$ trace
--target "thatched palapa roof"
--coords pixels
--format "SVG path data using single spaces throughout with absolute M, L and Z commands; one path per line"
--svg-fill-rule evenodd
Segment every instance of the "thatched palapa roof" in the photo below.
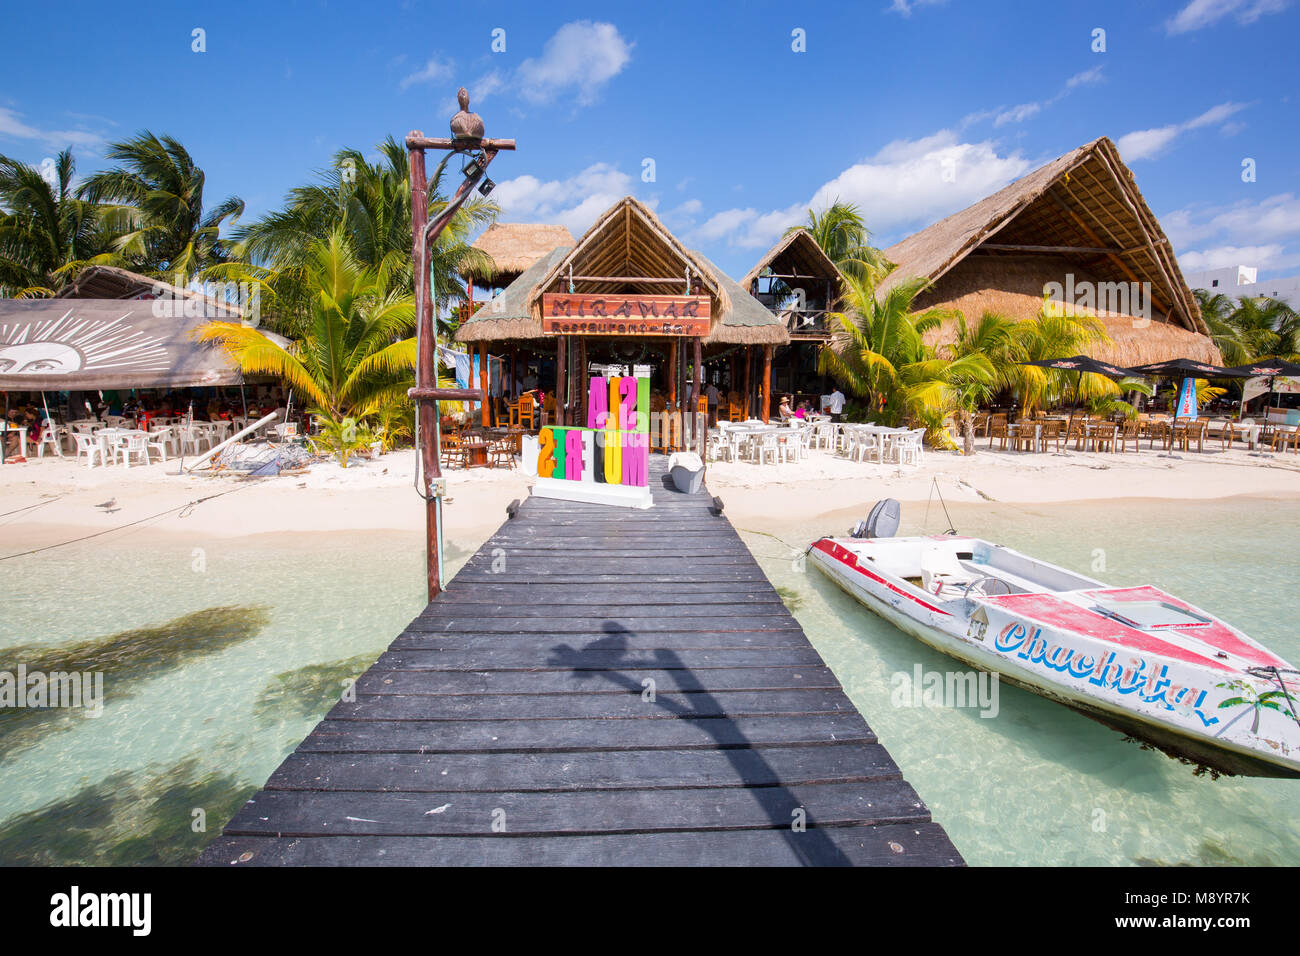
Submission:
M 470 266 L 462 270 L 463 277 L 500 284 L 517 277 L 540 259 L 545 258 L 557 246 L 572 246 L 575 240 L 570 231 L 562 225 L 507 223 L 493 223 L 470 246 L 484 253 L 493 261 L 492 269 Z
M 575 244 L 558 246 L 532 264 L 498 296 L 481 307 L 458 329 L 457 338 L 461 343 L 542 337 L 541 295 L 548 292 L 667 294 L 685 292 L 689 278 L 691 286 L 698 285 L 711 299 L 711 330 L 704 343 L 784 344 L 790 339 L 784 326 L 765 307 L 698 252 L 686 249 L 644 204 L 629 195 L 608 208 Z M 681 285 L 636 280 L 681 278 Z M 569 276 L 577 277 L 569 290 Z
M 886 249 L 883 255 L 897 266 L 877 289 L 882 293 L 906 278 L 928 278 L 933 285 L 915 300 L 918 309 L 938 305 L 960 308 L 971 323 L 985 310 L 1001 312 L 1014 318 L 1032 318 L 1042 306 L 1044 281 L 1063 282 L 1068 272 L 1077 283 L 1150 283 L 1151 297 L 1150 322 L 1127 315 L 1102 316 L 1116 343 L 1095 349 L 1095 357 L 1123 365 L 1140 358 L 1145 362 L 1183 356 L 1219 361 L 1199 307 L 1178 266 L 1168 240 L 1110 139 L 1103 137 L 1063 155 L 968 208 L 946 218 Z
M 173 299 L 201 301 L 205 305 L 207 314 L 241 316 L 242 312 L 237 305 L 214 299 L 199 292 L 118 267 L 95 264 L 81 269 L 74 280 L 57 294 L 56 298 L 111 300 L 128 300 L 151 299 L 164 296 Z
M 804 276 L 828 278 L 836 282 L 836 292 L 842 277 L 835 264 L 806 229 L 800 227 L 787 232 L 774 246 L 767 251 L 738 283 L 743 288 L 752 289 L 752 283 L 770 267 L 773 272 L 788 275 L 795 274 Z

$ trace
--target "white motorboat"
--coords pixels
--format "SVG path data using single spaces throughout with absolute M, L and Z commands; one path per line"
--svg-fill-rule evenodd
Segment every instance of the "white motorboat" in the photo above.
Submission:
M 808 554 L 814 565 L 865 606 L 928 645 L 967 664 L 1073 708 L 1171 753 L 1220 773 L 1265 776 L 1300 776 L 1300 671 L 1234 627 L 1155 586 L 1114 587 L 982 539 L 950 535 L 889 538 L 897 524 L 897 503 L 884 503 L 894 509 L 882 535 L 863 521 L 848 538 L 828 537 L 814 542 Z

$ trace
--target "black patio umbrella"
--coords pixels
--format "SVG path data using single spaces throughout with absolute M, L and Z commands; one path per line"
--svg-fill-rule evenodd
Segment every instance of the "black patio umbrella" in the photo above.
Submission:
M 1146 376 L 1176 378 L 1180 379 L 1179 393 L 1181 396 L 1184 381 L 1189 377 L 1200 378 L 1238 378 L 1249 377 L 1249 373 L 1242 373 L 1235 370 L 1185 358 L 1179 358 L 1135 367 L 1133 371 Z M 1177 409 L 1175 408 L 1175 419 L 1177 419 Z
M 1114 380 L 1136 376 L 1136 371 L 1109 364 L 1085 355 L 1077 355 L 1064 358 L 1044 359 L 1021 362 L 1017 364 L 1077 372 L 1075 396 L 1065 434 L 1069 434 L 1080 393 L 1082 374 L 1086 373 L 1099 374 Z
M 1269 377 L 1269 406 L 1271 406 L 1277 377 L 1300 377 L 1300 364 L 1278 357 L 1270 357 L 1233 367 L 1228 370 L 1238 376 L 1251 378 L 1262 377 Z M 1244 414 L 1244 389 L 1239 415 L 1239 420 Z M 1266 411 L 1265 416 L 1265 426 L 1268 424 Z

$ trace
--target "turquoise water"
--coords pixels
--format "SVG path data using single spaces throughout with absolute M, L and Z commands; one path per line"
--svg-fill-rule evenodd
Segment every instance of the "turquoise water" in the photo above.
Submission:
M 178 539 L 125 535 L 9 561 L 2 566 L 25 599 L 7 599 L 0 627 L 0 670 L 26 661 L 29 670 L 103 670 L 105 705 L 101 718 L 62 711 L 5 711 L 0 719 L 0 863 L 188 863 L 338 699 L 347 679 L 358 677 L 423 606 L 423 535 L 298 535 L 295 543 Z M 452 547 L 448 559 L 465 559 Z
M 0 621 L 0 670 L 17 660 L 106 672 L 104 716 L 28 711 L 0 713 L 0 863 L 187 863 L 310 730 L 343 691 L 423 606 L 423 552 L 420 534 L 299 536 L 292 545 L 277 540 L 193 541 L 140 535 L 111 537 L 4 563 L 12 596 Z M 772 522 L 743 535 L 845 688 L 971 864 L 1295 864 L 1300 862 L 1300 833 L 1292 810 L 1300 782 L 1209 777 L 1057 705 L 1011 687 L 1000 686 L 998 717 L 981 719 L 977 710 L 892 707 L 892 674 L 951 670 L 951 663 L 861 608 L 809 566 L 800 571 L 782 541 L 803 545 L 824 533 L 842 533 L 857 515 L 842 514 L 810 524 Z M 1296 578 L 1292 549 L 1300 534 L 1300 507 L 1294 502 L 1239 500 L 1212 503 L 1142 502 L 1025 506 L 995 504 L 949 506 L 958 528 L 1087 572 L 1116 584 L 1153 582 L 1224 616 L 1293 661 L 1300 662 L 1300 638 L 1289 625 Z M 904 534 L 945 529 L 938 504 L 905 508 Z M 452 544 L 447 555 L 453 569 L 469 555 Z
M 824 534 L 845 534 L 852 516 L 843 515 L 812 523 L 768 522 L 742 535 L 846 690 L 971 865 L 1235 865 L 1294 865 L 1300 862 L 1300 829 L 1294 807 L 1300 795 L 1300 781 L 1221 777 L 1216 780 L 1057 704 L 1005 684 L 999 687 L 999 714 L 988 719 L 972 708 L 892 706 L 893 674 L 959 670 L 963 667 L 902 633 L 848 597 L 809 564 L 802 571 L 783 543 L 806 544 Z M 1300 538 L 1300 502 L 1237 499 L 1211 502 L 1131 501 L 1114 503 L 948 506 L 959 531 L 993 540 L 1116 585 L 1154 583 L 1234 623 L 1293 663 L 1300 661 L 1300 637 L 1294 628 L 1295 544 Z M 948 527 L 938 503 L 906 506 L 901 534 L 940 533 Z

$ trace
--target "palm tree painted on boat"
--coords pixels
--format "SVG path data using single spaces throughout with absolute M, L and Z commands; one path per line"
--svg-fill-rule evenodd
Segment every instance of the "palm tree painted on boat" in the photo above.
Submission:
M 1237 691 L 1237 696 L 1226 698 L 1218 704 L 1219 709 L 1249 705 L 1253 708 L 1251 733 L 1257 735 L 1261 713 L 1265 709 L 1276 711 L 1291 719 L 1296 719 L 1288 707 L 1287 695 L 1282 690 L 1270 690 L 1260 693 L 1250 684 L 1238 678 L 1228 682 L 1217 684 L 1216 687 Z

